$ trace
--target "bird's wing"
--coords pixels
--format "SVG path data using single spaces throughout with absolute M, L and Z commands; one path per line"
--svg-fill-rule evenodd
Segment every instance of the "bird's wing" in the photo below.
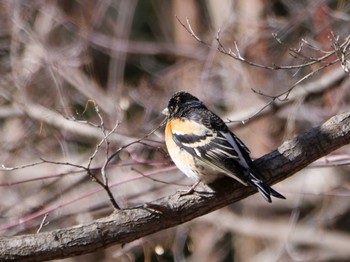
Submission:
M 172 130 L 173 138 L 176 144 L 198 159 L 199 159 L 209 166 L 221 172 L 222 172 L 246 185 L 246 181 L 242 175 L 235 172 L 238 166 L 242 166 L 249 169 L 249 165 L 246 160 L 247 155 L 249 158 L 249 151 L 243 143 L 235 136 L 230 132 L 226 132 L 213 130 L 195 121 L 186 119 L 177 119 L 178 122 L 174 124 Z

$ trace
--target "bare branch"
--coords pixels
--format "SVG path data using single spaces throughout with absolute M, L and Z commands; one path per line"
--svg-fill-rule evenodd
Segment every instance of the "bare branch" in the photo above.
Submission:
M 237 46 L 237 43 L 235 42 L 235 46 L 236 52 L 234 52 L 230 49 L 227 49 L 222 43 L 220 39 L 220 30 L 218 30 L 215 40 L 218 42 L 218 46 L 216 49 L 223 54 L 227 55 L 231 57 L 236 60 L 243 62 L 249 65 L 270 70 L 274 70 L 287 69 L 287 70 L 304 68 L 313 65 L 317 63 L 322 63 L 325 67 L 340 61 L 339 58 L 331 62 L 325 62 L 325 60 L 335 54 L 338 50 L 328 51 L 323 51 L 325 55 L 317 58 L 303 57 L 310 61 L 301 64 L 293 65 L 282 65 L 276 66 L 278 65 L 269 66 L 257 63 L 247 60 L 243 57 L 241 55 Z M 187 26 L 176 16 L 176 18 L 179 22 L 190 34 L 196 41 L 208 47 L 212 46 L 201 39 L 201 38 L 196 35 L 191 26 L 188 18 L 186 18 Z M 300 56 L 302 52 L 292 49 L 290 51 Z M 347 39 L 338 47 L 342 48 L 347 45 Z M 281 40 L 277 38 L 277 34 L 273 34 L 273 37 L 281 44 L 282 44 Z
M 274 110 L 278 110 L 278 109 L 288 105 L 292 102 L 308 95 L 322 92 L 328 88 L 332 86 L 338 81 L 347 76 L 341 68 L 336 68 L 331 71 L 326 73 L 318 79 L 312 82 L 310 82 L 304 85 L 299 84 L 299 88 L 295 90 L 290 94 L 288 94 L 288 100 L 281 103 L 279 99 L 274 99 L 275 96 L 270 96 L 259 91 L 253 90 L 255 92 L 260 95 L 260 94 L 269 97 L 270 101 L 266 104 L 266 103 L 254 107 L 249 110 L 245 110 L 241 113 L 239 112 L 234 114 L 227 117 L 229 119 L 230 127 L 236 123 L 245 123 L 253 119 L 257 119 L 264 116 Z M 269 105 L 273 105 L 273 108 L 269 107 Z M 235 121 L 230 119 L 239 119 Z M 283 96 L 283 93 L 279 94 Z
M 240 53 L 237 42 L 234 42 L 235 50 L 227 49 L 221 41 L 220 36 L 220 30 L 218 30 L 215 39 L 218 44 L 217 50 L 221 53 L 241 62 L 243 62 L 251 66 L 272 70 L 288 69 L 287 70 L 295 69 L 299 70 L 313 65 L 318 64 L 318 68 L 305 75 L 286 90 L 276 95 L 269 95 L 252 89 L 254 93 L 261 95 L 270 99 L 267 103 L 258 109 L 251 115 L 249 117 L 242 120 L 239 122 L 245 123 L 263 111 L 271 105 L 277 100 L 284 102 L 288 100 L 290 94 L 295 88 L 306 80 L 325 69 L 325 68 L 340 62 L 343 69 L 346 73 L 350 72 L 349 63 L 345 58 L 350 54 L 347 51 L 350 44 L 350 35 L 341 43 L 339 43 L 339 37 L 336 37 L 333 33 L 333 50 L 327 51 L 320 50 L 312 45 L 304 39 L 302 41 L 297 49 L 290 48 L 290 55 L 296 58 L 301 57 L 305 62 L 304 63 L 295 65 L 276 65 L 270 66 L 257 63 L 245 59 Z M 212 48 L 212 46 L 201 39 L 193 31 L 188 18 L 186 19 L 187 23 L 187 27 L 177 16 L 176 18 L 179 22 L 191 35 L 198 42 L 208 47 Z M 324 53 L 324 55 L 316 58 L 302 54 L 304 42 L 309 47 L 319 52 Z M 278 43 L 283 44 L 283 42 L 278 38 L 276 34 L 272 34 Z M 337 58 L 330 61 L 326 60 L 336 54 Z
M 254 193 L 254 189 L 237 183 L 228 183 L 227 178 L 209 187 L 205 186 L 200 189 L 208 193 L 183 196 L 176 194 L 163 198 L 144 205 L 128 209 L 115 211 L 112 215 L 95 221 L 89 224 L 35 234 L 10 237 L 4 237 L 0 239 L 0 261 L 39 261 L 62 258 L 90 252 L 115 244 L 123 244 L 164 229 L 175 226 L 240 200 Z M 317 159 L 328 154 L 341 146 L 349 144 L 350 140 L 350 112 L 335 116 L 322 125 L 313 129 L 286 142 L 276 150 L 254 161 L 268 182 L 273 184 L 286 178 L 305 167 Z

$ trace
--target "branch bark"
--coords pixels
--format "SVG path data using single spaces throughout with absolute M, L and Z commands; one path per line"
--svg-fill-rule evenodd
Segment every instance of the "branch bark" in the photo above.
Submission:
M 112 245 L 126 243 L 164 229 L 178 225 L 240 200 L 254 193 L 253 188 L 245 187 L 238 183 L 234 183 L 224 179 L 210 187 L 204 186 L 199 189 L 204 192 L 186 196 L 176 194 L 136 207 L 117 211 L 109 216 L 95 221 L 89 224 L 55 230 L 50 232 L 42 232 L 42 233 L 0 238 L 0 261 L 39 261 L 69 257 L 76 255 L 88 253 Z M 350 111 L 333 117 L 322 125 L 313 129 L 286 142 L 276 150 L 254 161 L 268 183 L 273 184 L 286 178 L 305 167 L 317 159 L 328 154 L 338 148 L 350 143 Z

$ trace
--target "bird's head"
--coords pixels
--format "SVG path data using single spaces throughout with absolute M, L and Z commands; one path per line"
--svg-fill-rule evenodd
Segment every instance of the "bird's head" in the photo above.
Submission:
M 194 108 L 205 108 L 204 104 L 197 98 L 189 93 L 188 92 L 180 91 L 181 92 L 176 92 L 171 98 L 168 103 L 168 107 L 164 109 L 162 113 L 166 115 L 170 118 L 175 117 L 181 117 L 183 113 Z

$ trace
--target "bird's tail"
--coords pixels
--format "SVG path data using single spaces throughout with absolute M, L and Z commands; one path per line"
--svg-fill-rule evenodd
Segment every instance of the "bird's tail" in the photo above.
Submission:
M 260 179 L 254 174 L 255 172 L 251 170 L 249 174 L 248 179 L 249 183 L 257 189 L 262 195 L 267 202 L 271 203 L 271 196 L 282 199 L 286 199 L 285 197 L 273 189 L 262 180 Z

